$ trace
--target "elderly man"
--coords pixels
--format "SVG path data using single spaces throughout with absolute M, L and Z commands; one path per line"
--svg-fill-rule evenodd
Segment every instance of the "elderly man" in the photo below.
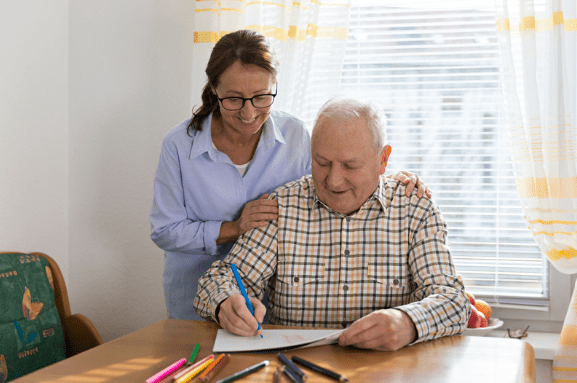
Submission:
M 462 332 L 466 328 L 470 307 L 461 278 L 456 274 L 447 238 L 447 228 L 439 208 L 432 199 L 418 197 L 415 191 L 407 198 L 404 184 L 384 178 L 384 173 L 392 149 L 386 142 L 385 119 L 381 110 L 373 104 L 350 99 L 332 99 L 320 109 L 312 134 L 312 174 L 278 188 L 270 197 L 278 200 L 279 212 L 278 219 L 261 228 L 253 229 L 240 238 L 224 261 L 215 262 L 200 280 L 198 292 L 194 302 L 195 309 L 202 317 L 216 319 L 222 327 L 238 335 L 254 336 L 267 310 L 259 300 L 267 289 L 269 300 L 269 316 L 271 323 L 283 325 L 331 328 L 349 327 L 339 337 L 339 345 L 382 350 L 396 350 L 409 344 Z M 254 307 L 255 316 L 248 311 L 230 268 L 231 262 L 236 264 Z

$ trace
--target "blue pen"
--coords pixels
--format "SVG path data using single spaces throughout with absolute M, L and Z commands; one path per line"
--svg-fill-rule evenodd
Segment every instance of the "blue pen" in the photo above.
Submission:
M 248 295 L 244 286 L 235 264 L 233 262 L 231 265 L 231 269 L 234 275 L 240 290 L 245 300 L 247 306 L 252 315 L 254 316 L 254 310 L 251 303 L 250 302 Z M 259 337 L 263 338 L 262 331 L 262 329 L 259 322 L 257 333 L 261 336 Z

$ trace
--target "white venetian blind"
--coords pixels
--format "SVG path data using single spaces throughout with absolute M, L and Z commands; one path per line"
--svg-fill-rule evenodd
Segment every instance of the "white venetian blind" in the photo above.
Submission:
M 351 0 L 352 10 L 341 87 L 343 94 L 372 99 L 382 105 L 389 119 L 388 138 L 393 149 L 387 173 L 403 169 L 417 173 L 431 188 L 449 226 L 449 236 L 455 264 L 469 291 L 495 304 L 548 306 L 548 267 L 525 224 L 510 164 L 499 76 L 499 62 L 493 2 L 484 0 L 452 1 L 427 1 Z

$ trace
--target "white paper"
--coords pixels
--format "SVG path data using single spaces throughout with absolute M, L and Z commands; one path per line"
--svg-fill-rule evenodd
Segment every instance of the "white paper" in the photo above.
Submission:
M 337 343 L 339 335 L 345 330 L 323 329 L 263 329 L 263 339 L 260 336 L 246 337 L 236 335 L 224 329 L 219 329 L 215 341 L 213 348 L 214 353 L 258 351 L 266 352 L 270 352 L 332 344 Z

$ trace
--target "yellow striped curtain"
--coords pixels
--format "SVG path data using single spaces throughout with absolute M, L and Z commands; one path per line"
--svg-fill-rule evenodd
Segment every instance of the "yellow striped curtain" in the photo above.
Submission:
M 242 29 L 251 29 L 259 31 L 270 39 L 281 65 L 277 97 L 274 104 L 274 108 L 296 115 L 310 123 L 321 105 L 331 96 L 338 92 L 348 28 L 350 9 L 350 0 L 303 0 L 299 1 L 281 0 L 254 1 L 250 0 L 224 0 L 218 1 L 196 0 L 194 23 L 194 36 L 192 82 L 192 105 L 200 103 L 201 90 L 206 81 L 205 67 L 212 48 L 218 39 L 226 33 Z
M 497 0 L 497 31 L 502 60 L 502 80 L 510 146 L 516 182 L 527 223 L 537 243 L 550 262 L 560 271 L 570 274 L 577 272 L 577 156 L 576 51 L 577 16 L 575 0 L 543 0 L 541 4 L 532 0 Z M 577 382 L 577 285 L 565 320 L 553 365 L 554 382 Z

